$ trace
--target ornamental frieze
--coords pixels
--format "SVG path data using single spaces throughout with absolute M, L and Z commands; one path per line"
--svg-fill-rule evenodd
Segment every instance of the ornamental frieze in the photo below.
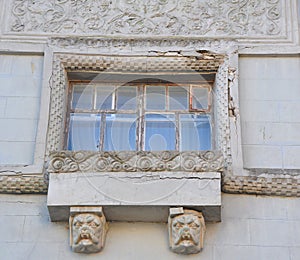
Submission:
M 17 33 L 39 34 L 82 35 L 101 35 L 112 36 L 116 35 L 145 36 L 181 36 L 234 37 L 238 38 L 249 37 L 254 38 L 267 36 L 271 38 L 285 36 L 285 24 L 282 7 L 284 4 L 282 0 L 165 0 L 59 0 L 12 0 L 7 31 Z
M 100 152 L 80 151 L 76 152 L 72 151 L 60 151 L 50 153 L 47 172 L 50 173 L 86 172 L 142 172 L 165 171 L 204 172 L 210 172 L 222 171 L 224 167 L 224 161 L 221 152 L 213 151 L 204 151 L 178 152 L 174 151 L 152 152 Z

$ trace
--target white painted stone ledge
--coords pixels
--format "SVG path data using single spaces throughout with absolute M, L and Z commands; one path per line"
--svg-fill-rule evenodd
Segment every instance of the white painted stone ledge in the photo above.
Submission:
M 111 173 L 70 173 L 50 174 L 50 180 L 48 192 L 48 199 L 47 203 L 50 215 L 52 221 L 64 221 L 69 218 L 69 206 L 102 206 L 109 221 L 138 221 L 167 222 L 168 212 L 170 206 L 181 206 L 202 211 L 207 221 L 220 221 L 221 217 L 220 213 L 221 209 L 221 174 L 217 172 L 194 173 L 178 172 L 174 173 L 166 172 L 147 172 L 131 173 L 129 176 L 127 172 Z

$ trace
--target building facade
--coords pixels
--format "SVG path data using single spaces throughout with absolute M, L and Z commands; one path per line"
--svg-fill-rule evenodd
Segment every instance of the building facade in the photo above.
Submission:
M 300 3 L 296 0 L 242 0 L 234 1 L 212 0 L 152 0 L 148 1 L 54 0 L 2 0 L 0 4 L 0 182 L 0 225 L 4 235 L 0 240 L 1 259 L 97 259 L 185 259 L 300 259 L 300 179 L 300 135 L 298 129 L 300 125 Z M 179 236 L 183 225 L 189 228 L 189 235 Z M 194 246 L 187 245 L 184 240 L 195 241 Z M 83 227 L 90 230 L 89 235 L 83 234 Z

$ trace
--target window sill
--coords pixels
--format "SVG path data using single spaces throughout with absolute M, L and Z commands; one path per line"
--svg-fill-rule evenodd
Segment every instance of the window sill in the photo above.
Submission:
M 50 177 L 47 203 L 52 221 L 64 221 L 68 219 L 70 206 L 102 206 L 108 219 L 112 221 L 144 221 L 167 222 L 169 206 L 182 206 L 202 211 L 207 221 L 221 221 L 221 175 L 224 165 L 221 153 L 212 151 L 202 152 L 84 152 L 60 151 L 51 153 L 49 158 L 48 171 Z

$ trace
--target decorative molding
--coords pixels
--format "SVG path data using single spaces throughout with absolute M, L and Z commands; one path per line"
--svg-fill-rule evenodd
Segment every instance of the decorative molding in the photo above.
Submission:
M 235 175 L 223 176 L 222 181 L 222 190 L 224 193 L 235 194 L 266 195 L 271 196 L 296 197 L 300 197 L 300 177 L 277 177 L 276 174 L 270 174 L 270 177 L 248 176 L 237 176 Z M 0 194 L 46 194 L 48 189 L 48 185 L 42 175 L 40 176 L 16 176 L 0 176 Z
M 11 175 L 9 176 L 0 176 L 0 193 L 15 194 L 46 194 L 48 189 L 48 185 L 45 180 L 43 176 L 44 175 L 36 176 L 28 176 L 20 175 L 14 176 L 16 175 Z
M 138 56 L 131 55 L 129 56 L 95 55 L 83 55 L 57 54 L 54 60 L 60 63 L 64 70 L 73 71 L 79 70 L 84 71 L 110 72 L 137 73 L 174 72 L 188 73 L 203 72 L 217 72 L 220 65 L 224 62 L 225 55 L 203 50 L 193 56 L 186 56 L 179 53 L 169 53 L 170 56 L 162 54 L 160 55 Z
M 221 152 L 211 151 L 200 152 L 196 151 L 186 152 L 167 151 L 159 152 L 97 152 L 81 151 L 77 152 L 69 151 L 60 151 L 58 152 L 51 152 L 49 158 L 49 163 L 47 169 L 48 173 L 61 173 L 84 172 L 158 172 L 167 171 L 176 172 L 180 171 L 185 172 L 221 172 L 224 168 L 224 161 Z
M 268 177 L 250 176 L 234 176 L 236 175 L 223 176 L 222 181 L 222 191 L 226 193 L 241 194 L 247 194 L 276 196 L 295 197 L 300 197 L 300 177 L 287 177 L 289 178 L 276 177 L 276 174 L 270 175 Z
M 228 63 L 228 59 L 225 59 L 224 63 L 220 66 L 216 74 L 214 86 L 213 90 L 214 100 L 214 106 L 213 106 L 215 117 L 215 134 L 214 136 L 216 144 L 216 149 L 222 151 L 226 164 L 226 168 L 229 169 L 231 165 L 231 152 L 229 139 L 230 137 L 229 114 L 228 89 L 228 70 L 229 72 Z
M 156 36 L 178 36 L 215 37 L 256 38 L 263 37 L 270 38 L 286 36 L 284 9 L 284 0 L 237 0 L 233 1 L 215 0 L 151 0 L 146 2 L 142 0 L 122 0 L 118 1 L 100 0 L 55 0 L 51 1 L 45 0 L 13 0 L 8 30 L 13 33 L 38 34 L 50 35 L 54 34 L 67 35 L 76 34 L 80 35 L 131 36 L 151 37 Z
M 237 41 L 231 39 L 219 39 L 207 38 L 203 39 L 187 38 L 176 39 L 172 38 L 161 39 L 153 38 L 146 38 L 148 39 L 140 38 L 131 39 L 121 38 L 109 38 L 89 37 L 67 36 L 65 37 L 50 37 L 47 42 L 48 46 L 55 50 L 59 49 L 66 50 L 74 50 L 78 53 L 78 50 L 85 50 L 89 49 L 97 51 L 101 50 L 101 53 L 108 49 L 110 54 L 123 50 L 128 51 L 140 49 L 144 49 L 148 53 L 158 56 L 162 56 L 167 55 L 169 51 L 173 51 L 173 55 L 183 56 L 184 49 L 190 50 L 194 50 L 195 53 L 201 53 L 201 50 L 209 50 L 213 52 L 222 54 L 231 49 L 237 50 Z M 165 49 L 167 52 L 158 52 L 157 49 Z

